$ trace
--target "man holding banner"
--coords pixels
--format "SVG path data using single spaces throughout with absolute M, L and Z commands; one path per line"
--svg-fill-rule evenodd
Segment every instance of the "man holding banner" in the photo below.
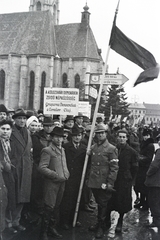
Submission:
M 103 125 L 98 125 L 96 129 L 95 128 L 95 133 L 97 137 L 98 142 L 91 147 L 91 151 L 87 154 L 91 154 L 91 160 L 88 183 L 88 187 L 92 189 L 93 194 L 95 198 L 95 200 L 98 205 L 98 220 L 97 224 L 90 227 L 89 230 L 92 231 L 96 231 L 96 238 L 102 238 L 104 233 L 105 228 L 111 227 L 109 222 L 107 226 L 106 226 L 105 222 L 107 207 L 108 202 L 112 195 L 114 183 L 116 179 L 118 170 L 118 152 L 115 146 L 114 146 L 108 142 L 107 137 L 107 131 L 105 126 Z

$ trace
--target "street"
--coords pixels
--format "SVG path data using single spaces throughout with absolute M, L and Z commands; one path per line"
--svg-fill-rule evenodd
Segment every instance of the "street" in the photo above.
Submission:
M 121 234 L 115 234 L 115 228 L 118 216 L 117 212 L 112 212 L 112 223 L 111 227 L 109 231 L 104 234 L 103 240 L 109 240 L 113 239 L 118 240 L 160 240 L 160 233 L 158 233 L 157 228 L 149 230 L 146 226 L 145 226 L 147 222 L 151 221 L 151 217 L 148 211 L 141 211 L 136 209 L 132 209 L 129 213 L 125 215 L 123 227 L 123 230 Z M 80 228 L 76 227 L 73 229 L 69 230 L 65 230 L 59 229 L 59 231 L 63 236 L 62 240 L 95 240 L 94 233 L 89 231 L 88 232 L 88 227 L 92 224 L 96 222 L 96 209 L 93 213 L 89 213 L 84 211 L 80 211 L 79 221 L 83 224 Z M 12 236 L 5 232 L 4 236 L 4 240 L 38 240 L 38 238 L 40 230 L 40 224 L 38 224 L 38 226 L 34 224 L 27 224 L 26 222 L 26 227 L 27 227 L 26 231 L 12 235 Z M 49 238 L 49 240 L 51 240 L 54 238 Z

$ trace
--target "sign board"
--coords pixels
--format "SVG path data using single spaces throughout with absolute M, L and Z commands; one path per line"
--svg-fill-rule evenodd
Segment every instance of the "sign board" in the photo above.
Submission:
M 96 99 L 97 97 L 97 89 L 96 89 L 91 86 L 89 88 L 89 96 L 90 96 Z
M 106 74 L 104 80 L 104 84 L 107 85 L 123 85 L 127 80 L 128 82 L 128 78 L 125 75 L 121 74 Z M 100 84 L 102 80 L 102 75 L 91 74 L 90 83 L 91 84 Z
M 43 108 L 44 114 L 63 115 L 77 115 L 78 113 L 79 95 L 79 89 L 73 88 L 44 88 L 44 110 Z
M 90 102 L 80 101 L 79 102 L 78 112 L 80 112 L 85 116 L 89 117 L 90 119 L 91 113 L 91 105 L 88 103 Z

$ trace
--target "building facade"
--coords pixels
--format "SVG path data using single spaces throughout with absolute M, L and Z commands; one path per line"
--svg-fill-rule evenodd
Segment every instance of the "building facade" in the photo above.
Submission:
M 75 87 L 81 89 L 81 87 L 85 82 L 86 71 L 89 65 L 91 72 L 100 73 L 102 69 L 103 62 L 100 49 L 98 49 L 97 44 L 90 26 L 90 15 L 88 6 L 86 5 L 83 10 L 80 23 L 75 23 L 59 25 L 59 19 L 60 13 L 58 0 L 31 0 L 30 3 L 29 12 L 5 14 L 0 14 L 0 103 L 2 103 L 9 108 L 15 108 L 22 107 L 25 109 L 37 110 L 43 108 L 43 101 L 44 87 Z M 83 100 L 83 90 L 79 97 Z
M 144 124 L 149 125 L 151 124 L 156 126 L 160 126 L 160 104 L 156 104 L 140 103 L 134 102 L 136 103 L 131 103 L 129 107 L 130 112 L 134 119 L 139 119 L 141 122 L 143 118 L 143 120 Z

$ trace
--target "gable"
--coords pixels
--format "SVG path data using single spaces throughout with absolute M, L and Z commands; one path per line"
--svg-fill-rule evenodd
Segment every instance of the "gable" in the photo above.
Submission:
M 74 23 L 72 24 L 56 25 L 55 28 L 56 40 L 58 55 L 62 58 L 88 58 L 92 59 L 97 60 L 99 61 L 101 58 L 98 53 L 98 48 L 94 37 L 92 31 L 90 27 L 86 28 L 82 27 L 81 23 Z

